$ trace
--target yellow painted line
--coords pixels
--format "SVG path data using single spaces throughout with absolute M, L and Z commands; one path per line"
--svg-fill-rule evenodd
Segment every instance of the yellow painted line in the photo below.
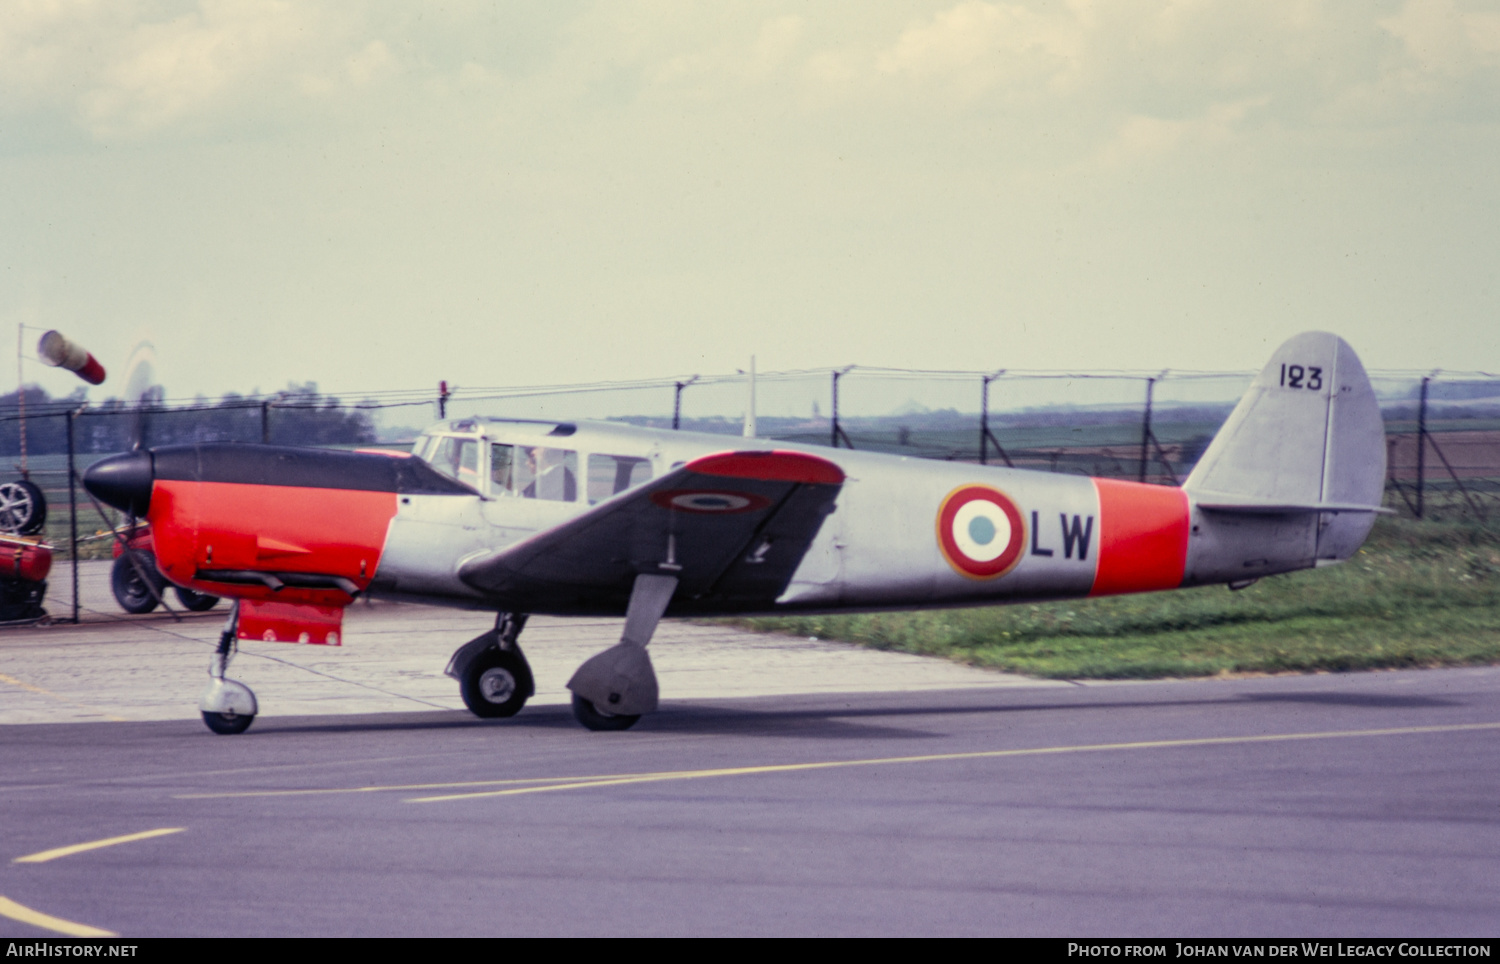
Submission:
M 99 713 L 109 720 L 115 722 L 130 722 L 127 718 L 111 715 L 100 710 L 95 707 L 66 698 L 50 691 L 5 674 L 0 674 L 0 682 L 6 683 L 37 694 L 45 696 L 66 704 Z
M 42 863 L 74 854 L 136 841 L 158 837 L 181 832 L 187 828 L 161 828 L 142 832 L 76 844 L 48 850 L 16 858 L 12 863 Z
M 114 938 L 120 936 L 114 932 L 62 919 L 33 910 L 0 895 L 0 915 L 26 924 L 72 937 Z
M 370 785 L 357 787 L 288 789 L 208 793 L 176 794 L 171 799 L 187 800 L 347 794 L 473 787 L 502 786 L 521 784 L 552 783 L 560 780 L 571 781 L 591 781 L 617 779 L 621 774 L 595 776 L 517 778 L 481 781 L 446 782 L 398 785 Z M 632 774 L 629 776 L 646 776 L 652 774 Z
M 628 784 L 870 766 L 1080 753 L 1262 743 L 1491 730 L 1500 729 L 1500 722 L 1356 730 L 1146 741 L 1123 743 L 1079 745 L 860 759 L 852 760 L 675 771 L 651 774 L 625 775 L 482 792 L 409 798 L 406 802 L 425 803 L 507 796 Z

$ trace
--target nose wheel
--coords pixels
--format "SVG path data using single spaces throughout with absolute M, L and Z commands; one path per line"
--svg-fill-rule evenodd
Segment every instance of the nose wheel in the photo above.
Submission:
M 212 732 L 222 735 L 235 735 L 245 732 L 254 720 L 254 714 L 241 715 L 231 712 L 222 713 L 218 712 L 203 711 L 201 715 L 205 724 Z
M 237 599 L 233 604 L 210 666 L 211 684 L 200 702 L 200 710 L 205 724 L 212 732 L 222 735 L 235 735 L 245 732 L 251 725 L 258 710 L 257 701 L 252 691 L 242 683 L 225 678 L 225 672 L 237 649 L 237 636 L 239 603 Z

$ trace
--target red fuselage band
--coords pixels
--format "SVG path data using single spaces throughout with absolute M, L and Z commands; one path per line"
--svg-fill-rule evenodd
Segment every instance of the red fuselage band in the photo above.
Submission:
M 1101 541 L 1095 578 L 1090 595 L 1105 595 L 1177 588 L 1182 584 L 1185 568 L 1190 524 L 1188 498 L 1179 488 L 1096 478 L 1092 480 L 1098 493 L 1101 521 Z

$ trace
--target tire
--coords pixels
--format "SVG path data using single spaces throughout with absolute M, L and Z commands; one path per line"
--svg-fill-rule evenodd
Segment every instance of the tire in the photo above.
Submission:
M 194 612 L 203 612 L 212 609 L 218 602 L 220 597 L 180 587 L 174 587 L 177 597 L 184 608 Z
M 128 554 L 122 554 L 114 562 L 111 578 L 112 591 L 119 605 L 128 613 L 137 614 L 149 613 L 157 607 L 158 599 L 133 565 Z M 159 593 L 161 582 L 151 554 L 138 553 L 137 557 L 146 573 L 155 581 L 155 586 Z
M 0 622 L 32 620 L 48 615 L 42 605 L 47 587 L 47 581 L 35 582 L 11 578 L 0 578 Z
M 46 519 L 46 500 L 40 488 L 26 479 L 0 483 L 0 530 L 26 535 L 34 535 L 43 529 Z
M 575 717 L 584 727 L 592 731 L 622 731 L 630 728 L 640 719 L 640 715 L 628 715 L 612 714 L 598 710 L 592 702 L 574 693 L 572 699 L 572 706 Z
M 461 681 L 461 695 L 467 707 L 477 716 L 483 718 L 500 718 L 513 716 L 522 708 L 533 690 L 531 672 L 525 660 L 513 652 L 490 648 L 476 656 L 466 668 Z
M 235 735 L 245 732 L 251 725 L 255 717 L 254 715 L 229 714 L 203 711 L 202 715 L 204 722 L 210 730 L 219 735 Z

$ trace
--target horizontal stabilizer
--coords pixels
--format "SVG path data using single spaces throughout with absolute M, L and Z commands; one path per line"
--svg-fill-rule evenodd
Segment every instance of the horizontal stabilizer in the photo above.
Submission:
M 1200 494 L 1196 506 L 1204 510 L 1219 512 L 1249 514 L 1289 514 L 1339 512 L 1394 514 L 1394 510 L 1375 505 L 1327 502 L 1313 503 L 1294 503 L 1272 500 L 1249 500 L 1242 498 L 1216 498 L 1211 494 Z

